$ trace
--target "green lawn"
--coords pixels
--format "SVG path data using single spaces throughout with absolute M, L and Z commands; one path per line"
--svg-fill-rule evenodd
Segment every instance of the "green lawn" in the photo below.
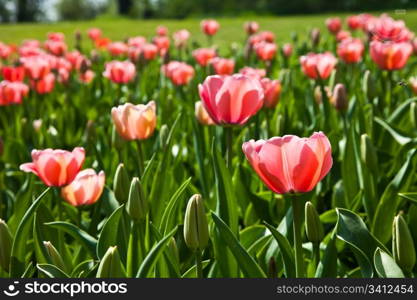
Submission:
M 157 25 L 162 24 L 166 26 L 172 31 L 184 28 L 188 29 L 193 35 L 193 39 L 199 42 L 204 42 L 206 38 L 200 33 L 199 23 L 200 19 L 174 20 L 151 20 L 147 21 L 106 17 L 102 17 L 93 21 L 73 22 L 63 22 L 47 24 L 30 24 L 8 25 L 0 25 L 0 41 L 8 43 L 18 43 L 23 40 L 31 38 L 44 39 L 47 32 L 54 31 L 60 31 L 66 34 L 70 43 L 73 41 L 73 33 L 77 30 L 84 31 L 91 27 L 98 27 L 102 29 L 105 35 L 115 40 L 135 35 L 152 36 Z M 241 17 L 237 18 L 219 18 L 222 27 L 214 41 L 220 45 L 230 44 L 231 41 L 239 41 L 244 39 L 244 33 L 242 29 L 242 24 L 248 20 L 255 20 L 259 22 L 261 29 L 274 31 L 279 42 L 289 41 L 291 32 L 295 31 L 301 34 L 306 32 L 313 27 L 324 27 L 324 20 L 329 16 L 337 15 L 343 17 L 348 14 L 339 13 L 337 14 L 299 16 L 273 17 L 259 17 L 253 16 L 245 18 Z M 393 12 L 389 12 L 393 17 L 404 19 L 411 30 L 417 31 L 417 10 L 406 11 L 405 14 L 397 15 Z

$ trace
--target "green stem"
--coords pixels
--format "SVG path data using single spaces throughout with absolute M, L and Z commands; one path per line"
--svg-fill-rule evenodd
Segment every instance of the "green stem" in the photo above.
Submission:
M 203 278 L 203 274 L 202 261 L 201 253 L 200 249 L 197 249 L 195 253 L 196 263 L 197 278 Z
M 292 195 L 291 197 L 293 213 L 293 230 L 295 251 L 296 275 L 297 278 L 301 278 L 304 277 L 304 263 L 302 245 L 301 233 L 302 219 L 303 211 L 303 207 L 301 199 L 298 199 L 296 195 Z
M 128 248 L 127 261 L 127 275 L 130 277 L 134 276 L 138 270 L 139 266 L 139 247 L 138 249 L 139 231 L 138 224 L 134 222 L 132 222 L 131 231 L 130 231 Z
M 138 157 L 139 177 L 141 178 L 143 174 L 144 170 L 144 158 L 143 151 L 142 147 L 141 142 L 140 140 L 137 140 L 137 153 Z
M 231 127 L 224 127 L 225 131 L 226 139 L 226 162 L 227 168 L 229 168 L 230 169 L 232 165 L 232 156 L 233 136 L 233 128 Z
M 318 264 L 320 260 L 320 243 L 316 242 L 314 242 L 313 245 L 313 257 L 314 269 L 316 270 Z

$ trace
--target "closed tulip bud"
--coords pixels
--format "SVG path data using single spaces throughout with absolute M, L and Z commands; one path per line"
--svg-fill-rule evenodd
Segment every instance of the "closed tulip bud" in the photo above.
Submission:
M 171 237 L 169 242 L 168 243 L 168 247 L 171 251 L 176 262 L 178 262 L 180 261 L 179 252 L 176 241 L 174 237 Z
M 159 134 L 159 139 L 161 147 L 165 148 L 167 145 L 168 138 L 169 134 L 169 129 L 167 125 L 165 124 L 161 126 Z
M 345 111 L 348 107 L 348 99 L 346 91 L 345 85 L 341 83 L 339 83 L 335 85 L 332 95 L 331 99 L 332 103 L 336 109 L 336 110 L 341 111 Z
M 126 209 L 131 218 L 137 222 L 145 219 L 148 211 L 148 205 L 144 195 L 142 187 L 138 177 L 133 177 L 130 187 L 128 200 L 127 204 Z
M 313 28 L 315 29 L 312 29 L 310 33 L 310 37 L 312 42 L 313 47 L 317 47 L 320 41 L 320 30 L 317 28 Z
M 117 248 L 117 246 L 111 246 L 107 251 L 101 260 L 98 269 L 96 276 L 98 278 L 121 278 L 125 276 L 125 272 L 121 263 L 120 257 Z
M 0 220 L 0 267 L 4 269 L 4 270 L 8 272 L 9 270 L 9 266 L 10 262 L 12 245 L 13 241 L 13 238 L 9 229 L 6 223 L 1 219 Z
M 203 201 L 200 194 L 194 194 L 190 199 L 187 205 L 184 222 L 184 237 L 186 245 L 192 250 L 195 251 L 199 249 L 203 249 L 207 246 L 209 238 L 207 218 L 206 218 Z
M 55 265 L 57 267 L 63 271 L 67 271 L 66 268 L 65 264 L 61 256 L 57 250 L 52 244 L 52 243 L 48 241 L 44 241 L 43 243 L 45 250 L 46 248 L 47 256 L 47 260 L 49 260 L 51 264 Z
M 374 79 L 372 78 L 370 70 L 366 70 L 363 77 L 362 85 L 362 89 L 364 93 L 369 100 L 371 100 L 376 97 L 376 87 Z
M 124 166 L 124 164 L 120 163 L 117 168 L 116 170 L 114 179 L 113 184 L 113 190 L 116 197 L 119 203 L 126 203 L 128 199 L 129 185 L 129 177 Z
M 306 230 L 306 234 L 309 241 L 313 243 L 320 243 L 323 238 L 324 235 L 323 226 L 321 222 L 318 214 L 317 211 L 311 202 L 306 202 L 305 207 L 305 214 Z
M 371 140 L 367 134 L 362 134 L 361 137 L 361 143 L 360 147 L 361 153 L 361 159 L 362 161 L 371 171 L 376 172 L 378 168 L 378 166 L 377 155 L 376 150 Z
M 394 218 L 393 227 L 393 241 L 392 239 L 393 254 L 394 258 L 397 263 L 403 270 L 407 272 L 411 272 L 415 264 L 416 260 L 416 256 L 415 252 L 414 243 L 410 232 L 407 224 L 402 216 L 400 214 Z

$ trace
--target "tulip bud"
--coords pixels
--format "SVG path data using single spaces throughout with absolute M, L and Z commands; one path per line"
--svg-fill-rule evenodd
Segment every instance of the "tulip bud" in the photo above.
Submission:
M 81 42 L 82 38 L 82 35 L 80 31 L 78 30 L 76 31 L 75 31 L 74 35 L 76 42 Z
M 96 276 L 98 278 L 120 278 L 125 277 L 125 272 L 121 263 L 120 257 L 117 248 L 117 246 L 112 246 L 114 247 L 110 247 L 102 258 L 100 262 Z
M 170 241 L 168 243 L 168 247 L 171 251 L 172 252 L 175 259 L 175 261 L 179 263 L 180 259 L 179 252 L 177 245 L 177 244 L 174 237 L 171 237 Z
M 323 238 L 324 234 L 323 226 L 321 222 L 318 214 L 317 211 L 311 202 L 307 201 L 305 205 L 305 214 L 306 230 L 306 234 L 309 241 L 313 243 L 320 243 Z
M 46 250 L 47 254 L 47 260 L 49 260 L 51 264 L 55 265 L 57 267 L 63 271 L 67 271 L 66 268 L 65 264 L 61 256 L 57 250 L 52 244 L 52 243 L 48 241 L 44 241 L 43 244 Z
M 369 70 L 366 70 L 363 77 L 362 85 L 362 89 L 366 97 L 370 100 L 374 99 L 375 98 L 377 94 L 376 91 L 376 87 L 375 82 L 373 79 Z
M 80 66 L 80 72 L 84 74 L 90 67 L 90 63 L 87 59 L 83 58 L 81 61 Z
M 311 40 L 312 44 L 312 45 L 314 48 L 317 47 L 320 41 L 320 30 L 317 28 L 315 28 L 311 30 L 310 35 Z
M 1 218 L 0 220 L 0 267 L 4 269 L 7 273 L 9 270 L 9 266 L 10 262 L 12 245 L 13 241 L 13 238 L 7 225 Z
M 414 128 L 417 128 L 417 106 L 416 102 L 412 102 L 410 106 L 410 120 Z
M 120 151 L 122 149 L 123 141 L 119 134 L 118 134 L 116 129 L 114 125 L 112 129 L 111 141 L 112 147 L 113 147 Z
M 117 200 L 122 204 L 126 202 L 128 198 L 129 184 L 129 177 L 125 169 L 124 164 L 120 163 L 117 168 L 115 174 L 113 186 L 113 190 Z
M 292 31 L 291 34 L 291 40 L 296 44 L 298 41 L 298 35 L 296 31 Z
M 393 226 L 393 241 L 392 239 L 393 254 L 394 258 L 397 263 L 403 270 L 407 272 L 411 272 L 415 264 L 416 260 L 416 256 L 415 252 L 414 243 L 410 232 L 407 224 L 404 219 L 401 215 L 397 215 L 394 219 Z
M 341 83 L 339 83 L 335 85 L 331 99 L 333 104 L 338 111 L 345 111 L 348 107 L 348 99 L 346 91 L 345 85 Z
M 162 148 L 165 148 L 167 146 L 167 142 L 169 134 L 169 129 L 167 125 L 165 124 L 161 126 L 159 134 L 159 141 Z
M 126 209 L 131 218 L 136 221 L 141 221 L 145 219 L 148 211 L 148 205 L 144 195 L 142 187 L 140 183 L 139 178 L 135 177 L 132 180 L 130 187 L 128 200 L 127 204 Z
M 371 171 L 376 172 L 378 168 L 378 164 L 376 150 L 374 146 L 373 145 L 371 140 L 367 134 L 362 134 L 361 137 L 361 144 L 360 148 L 361 152 L 361 159 L 362 161 Z
M 91 49 L 91 62 L 93 63 L 97 63 L 99 62 L 101 58 L 99 52 L 97 50 L 93 49 L 92 51 Z
M 203 202 L 200 194 L 194 194 L 190 199 L 187 205 L 184 222 L 184 237 L 186 245 L 192 250 L 195 251 L 198 249 L 203 249 L 207 246 L 209 238 L 207 218 L 206 217 Z

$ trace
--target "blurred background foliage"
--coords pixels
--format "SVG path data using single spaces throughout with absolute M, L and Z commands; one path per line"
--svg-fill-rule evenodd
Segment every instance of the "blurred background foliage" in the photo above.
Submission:
M 360 12 L 374 10 L 391 10 L 417 8 L 417 0 L 350 0 L 338 1 L 316 0 L 196 0 L 68 0 L 0 0 L 0 23 L 17 22 L 49 21 L 70 20 L 88 20 L 104 14 L 111 15 L 120 15 L 138 19 L 170 18 L 181 19 L 189 17 L 222 16 L 273 15 L 306 14 L 333 12 Z

